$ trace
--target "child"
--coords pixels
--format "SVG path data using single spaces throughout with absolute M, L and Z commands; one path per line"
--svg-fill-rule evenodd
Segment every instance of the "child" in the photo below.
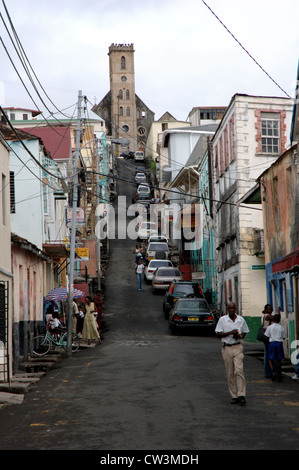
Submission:
M 56 311 L 54 311 L 51 318 L 48 320 L 48 324 L 50 329 L 50 331 L 53 335 L 53 333 L 59 334 L 64 333 L 67 331 L 67 328 L 63 326 L 60 320 L 60 316 L 58 312 Z
M 282 380 L 281 365 L 281 360 L 284 359 L 283 341 L 286 337 L 285 329 L 279 324 L 280 320 L 280 315 L 273 315 L 273 322 L 267 329 L 265 333 L 266 336 L 269 337 L 269 351 L 268 355 L 269 359 L 269 363 L 272 374 L 272 381 L 276 381 L 276 374 L 273 373 L 274 368 L 273 361 L 277 361 L 277 380 L 280 381 Z

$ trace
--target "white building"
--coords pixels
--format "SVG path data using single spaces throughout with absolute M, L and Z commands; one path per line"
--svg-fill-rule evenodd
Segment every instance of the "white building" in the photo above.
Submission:
M 239 313 L 247 317 L 260 317 L 264 305 L 267 299 L 265 281 L 265 272 L 263 246 L 263 224 L 261 207 L 257 205 L 243 205 L 238 202 L 249 190 L 255 186 L 257 177 L 274 162 L 277 158 L 290 144 L 289 140 L 293 105 L 293 100 L 286 98 L 263 97 L 235 94 L 232 99 L 212 141 L 213 155 L 213 170 L 215 197 L 214 212 L 218 276 L 218 298 L 223 314 L 225 310 L 225 304 L 231 299 L 237 303 Z

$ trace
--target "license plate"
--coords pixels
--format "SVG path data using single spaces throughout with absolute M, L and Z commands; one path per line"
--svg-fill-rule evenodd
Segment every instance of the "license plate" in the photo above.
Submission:
M 188 317 L 188 321 L 199 321 L 199 318 L 197 317 Z

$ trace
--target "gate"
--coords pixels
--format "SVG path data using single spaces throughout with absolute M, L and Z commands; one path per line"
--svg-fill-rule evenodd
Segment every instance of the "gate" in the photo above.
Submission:
M 0 281 L 0 382 L 9 382 L 9 365 L 8 330 L 8 281 Z

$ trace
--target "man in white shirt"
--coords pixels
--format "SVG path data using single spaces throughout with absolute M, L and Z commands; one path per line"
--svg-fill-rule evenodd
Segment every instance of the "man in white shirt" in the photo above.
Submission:
M 245 397 L 246 393 L 246 385 L 243 367 L 243 361 L 244 357 L 242 341 L 249 329 L 243 317 L 236 314 L 236 305 L 234 302 L 230 302 L 227 306 L 228 313 L 220 318 L 216 326 L 215 332 L 222 342 L 222 355 L 226 370 L 229 392 L 232 398 L 231 404 L 239 404 L 242 406 L 246 405 L 246 401 Z

